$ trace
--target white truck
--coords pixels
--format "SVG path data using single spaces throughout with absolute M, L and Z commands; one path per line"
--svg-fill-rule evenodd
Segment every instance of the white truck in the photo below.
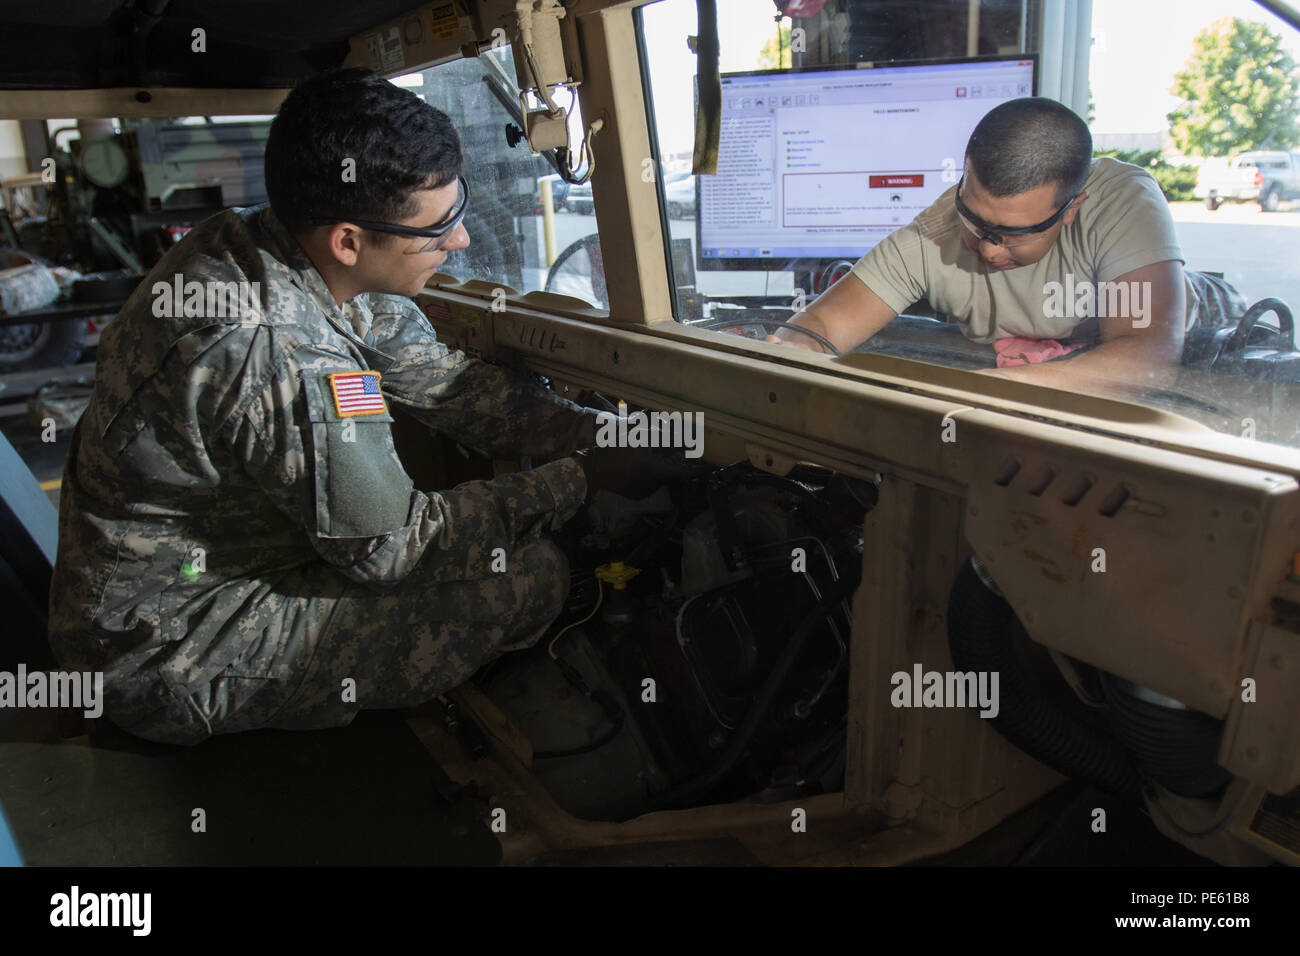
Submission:
M 1222 160 L 1209 160 L 1199 170 L 1193 196 L 1204 201 L 1205 207 L 1213 212 L 1223 202 L 1258 202 L 1263 211 L 1275 211 L 1281 202 L 1300 198 L 1300 154 L 1283 151 L 1254 151 L 1240 154 L 1226 163 Z

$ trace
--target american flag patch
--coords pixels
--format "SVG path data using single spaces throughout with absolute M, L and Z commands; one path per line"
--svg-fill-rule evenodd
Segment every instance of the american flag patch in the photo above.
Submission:
M 380 389 L 380 374 L 372 371 L 363 372 L 333 373 L 328 376 L 337 412 L 340 417 L 344 417 L 387 412 L 386 406 Z

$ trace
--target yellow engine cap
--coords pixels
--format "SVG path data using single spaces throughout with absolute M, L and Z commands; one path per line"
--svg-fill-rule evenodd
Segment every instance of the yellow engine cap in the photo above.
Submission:
M 598 566 L 595 571 L 596 577 L 605 582 L 612 584 L 615 590 L 622 590 L 626 588 L 628 582 L 640 573 L 640 569 L 628 566 L 621 561 L 617 561 Z

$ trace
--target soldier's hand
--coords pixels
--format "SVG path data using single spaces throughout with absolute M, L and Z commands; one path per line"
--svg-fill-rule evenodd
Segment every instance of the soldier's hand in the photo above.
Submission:
M 609 448 L 593 447 L 575 453 L 575 458 L 583 469 L 587 484 L 587 501 L 602 488 L 628 498 L 639 499 L 653 493 L 660 484 L 654 464 L 648 450 L 637 448 Z
M 815 352 L 826 352 L 812 337 L 795 334 L 789 339 L 782 338 L 773 334 L 765 335 L 764 341 Z

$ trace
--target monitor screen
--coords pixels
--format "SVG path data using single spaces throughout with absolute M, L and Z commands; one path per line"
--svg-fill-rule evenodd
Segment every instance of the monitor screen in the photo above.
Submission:
M 887 65 L 722 74 L 721 126 L 717 174 L 697 176 L 697 263 L 703 269 L 791 269 L 797 260 L 857 259 L 892 231 L 909 222 L 960 178 L 967 139 L 983 115 L 1001 102 L 1036 94 L 1035 56 L 1019 55 Z

